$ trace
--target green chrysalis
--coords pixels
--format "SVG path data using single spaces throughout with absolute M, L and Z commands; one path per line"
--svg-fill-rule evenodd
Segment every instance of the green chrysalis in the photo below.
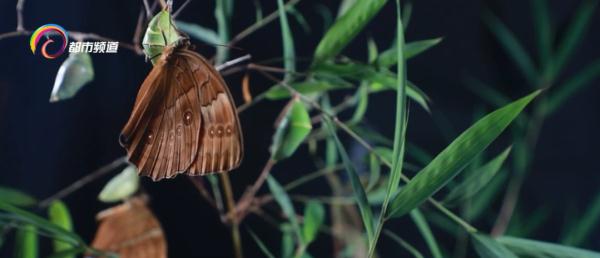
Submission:
M 170 11 L 164 10 L 153 17 L 148 26 L 142 42 L 145 55 L 151 60 L 154 65 L 157 59 L 162 53 L 163 49 L 167 46 L 175 43 L 182 38 L 171 19 Z

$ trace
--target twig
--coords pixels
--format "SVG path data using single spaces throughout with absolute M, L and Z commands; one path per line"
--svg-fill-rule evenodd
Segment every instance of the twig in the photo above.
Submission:
M 152 12 L 149 4 L 147 0 L 143 0 L 144 7 L 146 11 L 146 18 L 147 16 L 149 20 L 152 16 Z
M 236 207 L 235 201 L 233 196 L 233 192 L 231 186 L 231 184 L 228 173 L 223 173 L 220 177 L 222 180 L 225 196 L 226 201 L 228 208 L 228 210 L 233 216 L 230 221 L 232 240 L 234 247 L 234 253 L 236 258 L 243 258 L 243 252 L 240 233 L 239 228 L 239 222 L 235 213 Z
M 192 183 L 196 188 L 204 199 L 212 206 L 216 209 L 217 208 L 217 204 L 216 204 L 214 199 L 210 195 L 203 182 L 203 178 L 201 177 L 188 177 Z
M 173 19 L 175 19 L 180 13 L 190 2 L 190 0 L 185 0 L 187 1 L 183 3 L 179 8 L 179 9 L 172 14 Z
M 261 173 L 253 185 L 245 192 L 240 200 L 237 205 L 235 212 L 236 214 L 230 214 L 227 216 L 238 216 L 238 218 L 243 218 L 247 213 L 250 206 L 254 200 L 257 192 L 263 184 L 276 162 L 274 159 L 270 158 L 266 163 L 263 168 Z
M 261 20 L 255 23 L 241 32 L 236 35 L 232 40 L 230 40 L 228 45 L 232 46 L 243 39 L 256 31 L 274 20 L 279 17 L 279 11 L 275 11 L 270 14 Z M 292 6 L 296 5 L 300 0 L 290 0 L 289 2 L 285 4 L 285 8 L 286 10 Z
M 18 0 L 16 6 L 17 22 L 16 32 L 24 31 L 23 13 L 23 9 L 25 0 Z
M 44 208 L 48 206 L 51 202 L 55 200 L 62 199 L 76 191 L 87 184 L 107 174 L 115 169 L 120 166 L 127 163 L 127 157 L 120 157 L 110 163 L 105 165 L 76 181 L 67 187 L 63 189 L 39 203 L 38 207 Z
M 251 55 L 249 54 L 248 54 L 241 57 L 231 60 L 219 65 L 215 66 L 215 68 L 217 71 L 221 71 L 233 66 L 237 64 L 251 59 Z

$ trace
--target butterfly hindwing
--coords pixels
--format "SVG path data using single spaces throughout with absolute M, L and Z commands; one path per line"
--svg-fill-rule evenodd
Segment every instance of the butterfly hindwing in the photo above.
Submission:
M 202 123 L 200 144 L 197 157 L 189 172 L 192 175 L 200 175 L 228 171 L 238 167 L 243 155 L 243 141 L 240 124 L 232 97 L 224 81 L 218 72 L 205 59 L 195 52 L 184 49 L 177 53 L 182 59 L 187 61 L 188 66 L 197 83 L 197 88 L 200 99 Z

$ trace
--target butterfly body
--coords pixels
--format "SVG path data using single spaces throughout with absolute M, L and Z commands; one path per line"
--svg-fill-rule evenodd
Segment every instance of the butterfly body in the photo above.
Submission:
M 122 146 L 126 148 L 129 160 L 138 167 L 141 175 L 150 176 L 154 181 L 173 177 L 178 174 L 199 175 L 229 171 L 239 166 L 243 155 L 243 142 L 239 120 L 233 100 L 223 79 L 210 63 L 201 56 L 188 48 L 188 44 L 175 44 L 164 49 L 162 54 L 140 88 L 131 116 L 121 133 L 120 141 Z

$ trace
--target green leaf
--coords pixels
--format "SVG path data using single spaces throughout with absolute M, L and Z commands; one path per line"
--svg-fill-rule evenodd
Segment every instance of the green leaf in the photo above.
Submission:
M 293 77 L 291 77 L 296 70 L 296 60 L 294 42 L 287 18 L 285 7 L 283 0 L 277 0 L 281 31 L 283 43 L 283 49 L 284 67 L 286 71 L 285 78 L 286 81 L 288 81 Z
M 230 20 L 233 12 L 233 8 L 234 2 L 231 0 L 216 0 L 214 15 L 217 22 L 217 28 L 219 37 L 221 42 L 228 42 L 230 37 Z M 229 48 L 225 47 L 218 47 L 215 59 L 215 64 L 219 65 L 223 63 L 228 59 L 229 53 Z
M 106 203 L 110 203 L 120 201 L 128 198 L 132 195 L 138 190 L 139 186 L 139 178 L 136 167 L 132 165 L 126 167 L 122 172 L 112 178 L 104 187 L 98 197 L 99 200 Z
M 466 80 L 467 89 L 474 93 L 487 102 L 497 108 L 505 105 L 509 103 L 511 100 L 502 93 L 493 87 L 477 79 L 471 77 Z
M 253 239 L 256 243 L 265 256 L 269 258 L 275 258 L 275 257 L 265 244 L 252 230 L 248 228 L 248 231 Z
M 48 214 L 49 220 L 57 226 L 71 232 L 73 231 L 73 225 L 72 221 L 71 216 L 67 207 L 62 201 L 56 200 L 51 203 L 48 209 Z M 65 242 L 58 239 L 54 239 L 53 244 L 54 252 L 59 252 L 72 249 L 73 245 Z M 72 255 L 73 256 L 63 256 L 69 258 L 73 258 L 76 256 Z
M 269 175 L 267 179 L 268 186 L 276 201 L 281 208 L 283 212 L 286 216 L 291 225 L 292 229 L 296 234 L 298 241 L 303 242 L 302 235 L 300 229 L 299 223 L 297 219 L 297 216 L 292 203 L 288 195 L 275 178 Z
M 424 257 L 415 247 L 404 240 L 391 231 L 389 230 L 384 230 L 383 232 L 395 242 L 405 249 L 410 253 L 416 258 L 422 258 Z
M 354 196 L 358 204 L 361 215 L 362 220 L 367 233 L 367 236 L 370 242 L 374 235 L 373 214 L 370 206 L 368 202 L 367 196 L 361 183 L 358 173 L 355 168 L 344 147 L 337 135 L 336 131 L 332 122 L 328 117 L 324 117 L 324 121 L 326 126 L 329 131 L 330 135 L 334 138 L 338 152 L 346 168 L 346 171 L 350 181 L 353 191 Z
M 288 12 L 294 17 L 297 22 L 302 28 L 306 34 L 309 34 L 311 31 L 310 25 L 309 24 L 302 13 L 293 6 L 291 6 L 290 8 L 289 6 Z
M 413 221 L 417 227 L 421 235 L 424 239 L 431 253 L 433 258 L 441 258 L 443 257 L 438 244 L 433 233 L 426 220 L 422 213 L 417 209 L 415 209 L 410 212 L 410 216 Z
M 557 110 L 567 100 L 573 96 L 578 92 L 582 90 L 587 86 L 594 85 L 590 82 L 599 77 L 600 77 L 600 60 L 596 60 L 596 61 L 589 65 L 585 68 L 573 76 L 561 86 L 557 88 L 555 92 L 551 93 L 546 104 L 545 108 L 546 114 L 551 114 Z
M 577 219 L 574 224 L 567 233 L 564 238 L 561 242 L 567 245 L 578 246 L 584 243 L 591 233 L 595 232 L 595 230 L 598 226 L 600 218 L 600 193 L 597 193 L 595 198 L 591 201 L 587 209 L 581 218 Z
M 396 90 L 397 85 L 396 78 L 396 74 L 385 71 L 378 71 L 374 68 L 367 65 L 352 62 L 343 64 L 322 63 L 313 67 L 313 71 L 318 74 L 327 76 L 328 75 L 338 76 L 363 82 L 367 80 L 370 84 L 370 92 L 377 92 L 385 90 Z M 406 90 L 406 95 L 426 110 L 429 111 L 428 103 L 429 101 L 429 97 L 415 85 L 409 81 Z
M 357 1 L 358 0 L 342 0 L 339 6 L 338 11 L 337 17 L 340 17 L 344 15 Z
M 34 214 L 16 207 L 10 204 L 4 202 L 0 202 L 0 209 L 7 212 L 20 222 L 24 222 L 30 224 L 34 226 L 39 230 L 43 230 L 47 232 L 55 238 L 61 239 L 65 242 L 75 244 L 85 244 L 81 238 L 77 235 L 72 232 L 68 231 L 63 228 L 56 225 L 49 221 Z
M 214 30 L 200 26 L 201 25 L 180 21 L 176 21 L 177 27 L 182 31 L 186 33 L 191 37 L 211 45 L 221 45 L 226 43 L 222 42 L 218 34 Z
M 163 10 L 153 17 L 149 23 L 142 42 L 145 55 L 151 60 L 152 64 L 154 64 L 162 54 L 164 47 L 168 46 L 173 44 L 182 38 L 179 34 L 171 19 L 171 15 L 167 10 Z
M 38 258 L 39 249 L 37 231 L 36 227 L 30 224 L 28 224 L 23 227 L 17 230 L 15 241 L 14 258 Z
M 485 23 L 511 58 L 515 63 L 523 74 L 531 86 L 537 87 L 537 72 L 535 67 L 531 58 L 524 48 L 513 33 L 495 16 L 488 11 L 484 16 Z
M 77 247 L 54 253 L 47 258 L 67 258 L 76 257 L 76 255 L 83 253 L 85 250 L 85 248 L 81 247 Z
M 58 71 L 51 94 L 50 102 L 57 102 L 74 97 L 83 87 L 94 79 L 94 71 L 91 58 L 88 53 L 70 53 L 68 58 L 63 62 Z
M 314 56 L 314 62 L 319 63 L 336 56 L 341 52 L 379 11 L 387 1 L 385 0 L 360 0 L 362 1 L 357 1 L 340 17 L 336 21 L 325 34 L 317 46 Z
M 484 211 L 489 211 L 489 207 L 493 204 L 495 199 L 498 197 L 502 190 L 505 185 L 504 184 L 509 176 L 509 173 L 501 172 L 495 177 L 492 180 L 480 193 L 474 196 L 471 201 L 471 204 L 464 217 L 469 218 L 473 220 L 478 219 L 482 215 Z
M 400 216 L 406 214 L 419 205 L 431 196 L 464 168 L 474 157 L 480 153 L 496 138 L 501 134 L 504 130 L 541 91 L 535 91 L 535 92 L 489 114 L 477 122 L 459 136 L 439 154 L 408 183 L 401 190 L 392 202 L 389 216 Z
M 598 4 L 598 0 L 583 0 L 577 10 L 573 19 L 569 25 L 566 32 L 561 41 L 557 50 L 553 72 L 551 74 L 554 79 L 561 71 L 564 66 L 572 55 L 578 44 L 582 41 L 583 37 Z
M 368 107 L 369 95 L 369 88 L 367 84 L 362 84 L 357 91 L 354 97 L 356 99 L 358 99 L 358 103 L 355 110 L 353 115 L 350 121 L 350 123 L 358 123 L 362 121 L 366 112 Z
M 290 157 L 296 150 L 308 135 L 312 129 L 312 124 L 308 113 L 303 103 L 293 98 L 283 111 L 278 123 L 277 129 L 273 137 L 273 142 L 270 149 L 274 160 L 281 160 Z
M 295 83 L 291 83 L 290 86 L 302 94 L 305 95 L 316 93 L 323 93 L 323 92 L 341 89 L 347 89 L 352 87 L 351 85 L 335 83 L 332 83 L 328 81 L 322 80 L 314 81 L 316 80 L 307 81 Z M 291 97 L 290 91 L 284 88 L 279 85 L 275 85 L 269 89 L 266 93 L 265 97 L 270 100 L 279 100 Z
M 370 175 L 367 187 L 366 188 L 366 192 L 370 192 L 375 186 L 379 180 L 379 179 L 381 175 L 381 165 L 378 157 L 373 153 L 372 152 L 369 156 L 369 167 Z
M 478 253 L 480 257 L 485 258 L 519 258 L 517 256 L 501 244 L 495 240 L 485 235 L 479 234 L 471 234 L 472 238 L 473 244 L 477 253 Z
M 596 258 L 600 257 L 600 253 L 596 252 L 562 245 L 527 239 L 504 236 L 496 239 L 497 241 L 505 246 L 514 253 L 519 256 L 522 256 L 534 258 Z
M 534 26 L 536 32 L 537 46 L 539 53 L 541 67 L 546 71 L 551 64 L 552 60 L 552 51 L 553 35 L 551 23 L 550 13 L 548 7 L 547 0 L 531 0 L 532 5 Z
M 15 189 L 0 186 L 0 202 L 4 202 L 15 206 L 29 207 L 35 205 L 37 202 L 37 200 L 29 195 Z
M 294 243 L 292 231 L 290 228 L 291 227 L 288 223 L 281 225 L 282 231 L 283 233 L 281 243 L 281 257 L 285 258 L 292 257 L 294 250 Z
M 404 58 L 407 60 L 418 55 L 435 46 L 441 42 L 443 38 L 439 37 L 441 38 L 436 38 L 424 40 L 417 41 L 406 43 L 403 50 L 404 54 Z M 377 63 L 380 67 L 389 67 L 397 64 L 397 49 L 399 49 L 395 46 L 381 53 L 378 58 Z
M 471 198 L 487 185 L 501 168 L 509 154 L 512 148 L 511 146 L 496 157 L 484 165 L 476 169 L 468 178 L 458 185 L 452 188 L 449 194 L 444 199 L 443 204 L 456 204 Z
M 377 59 L 379 54 L 378 51 L 377 43 L 375 41 L 372 37 L 369 37 L 367 42 L 368 58 L 368 62 L 369 64 L 373 64 Z
M 325 219 L 325 210 L 323 206 L 320 202 L 316 201 L 309 201 L 305 207 L 304 216 L 304 222 L 302 230 L 304 242 L 308 245 L 309 243 L 313 242 L 317 235 L 320 228 L 323 224 Z

